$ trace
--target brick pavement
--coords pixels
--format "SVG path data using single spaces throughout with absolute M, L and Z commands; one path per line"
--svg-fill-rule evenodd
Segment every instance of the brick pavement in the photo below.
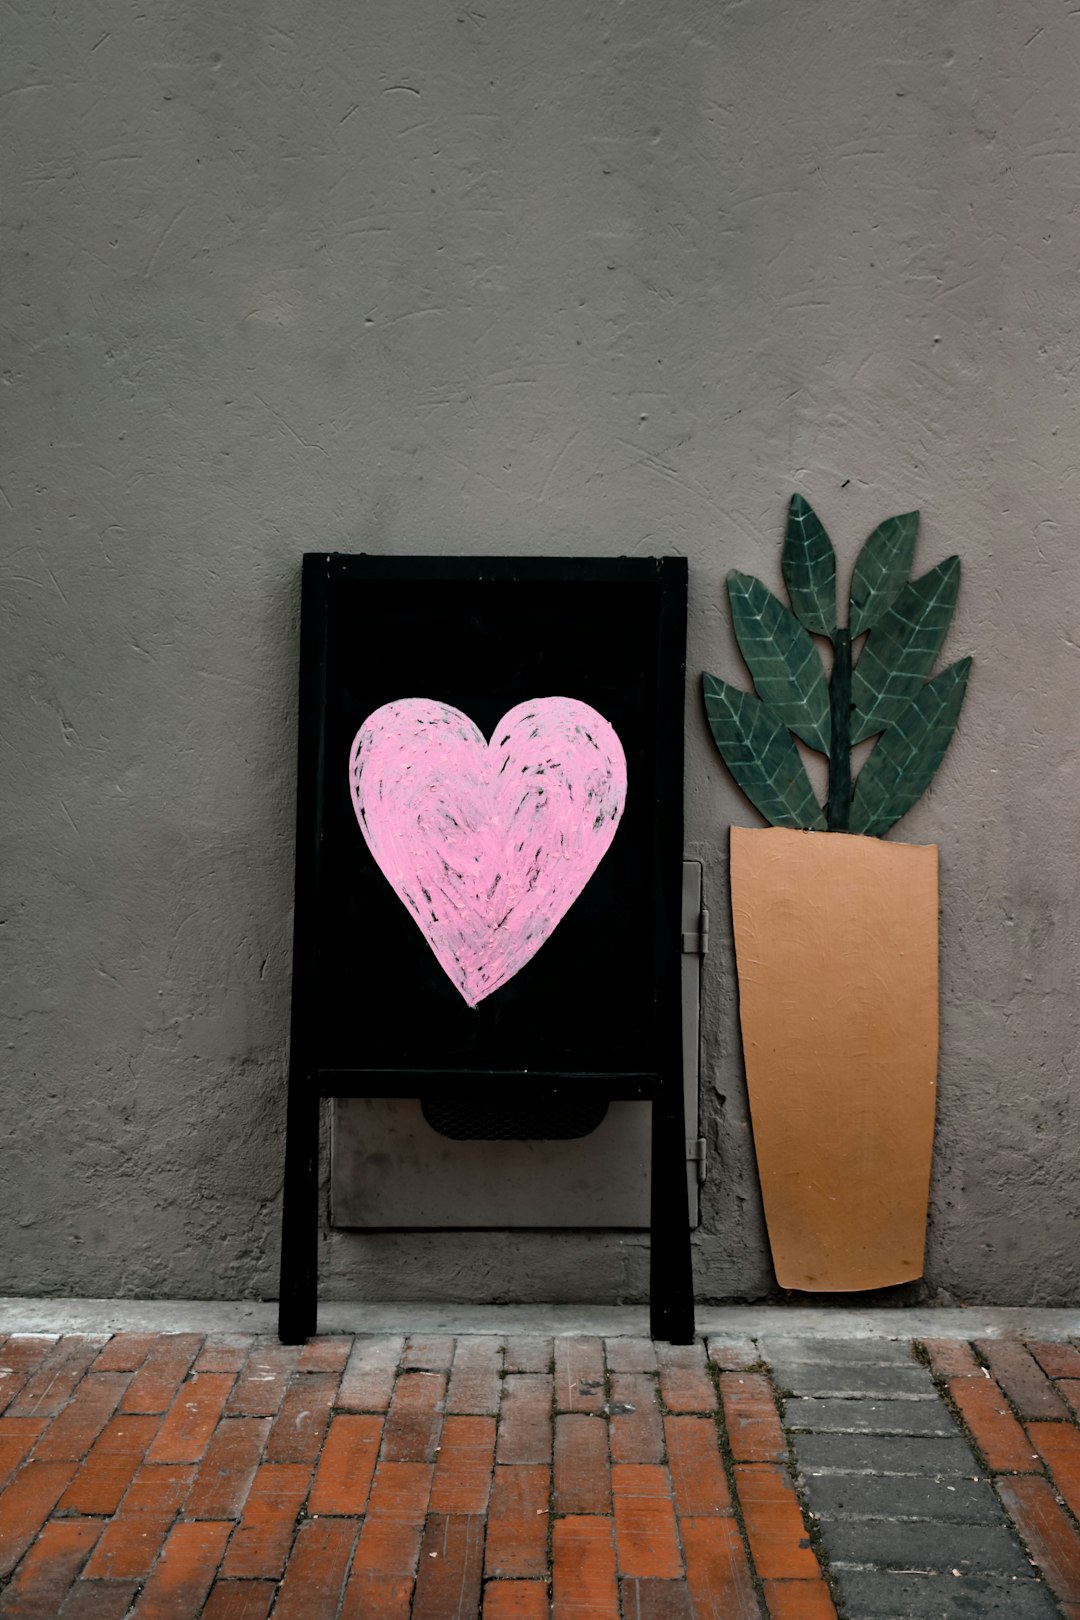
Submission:
M 1068 1343 L 763 1338 L 677 1348 L 628 1337 L 336 1336 L 289 1348 L 255 1335 L 16 1333 L 0 1339 L 0 1616 L 49 1620 L 393 1620 L 832 1620 L 1080 1616 L 1080 1350 Z

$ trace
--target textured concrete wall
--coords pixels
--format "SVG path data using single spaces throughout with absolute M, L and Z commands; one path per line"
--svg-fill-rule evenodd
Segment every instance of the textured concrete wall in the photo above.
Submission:
M 1047 1304 L 1075 1299 L 1080 1278 L 1076 994 L 1080 570 L 1076 531 L 1079 14 L 1055 0 L 916 0 L 898 7 L 844 0 L 544 0 L 233 1 L 229 6 L 60 2 L 12 11 L 0 77 L 6 133 L 2 715 L 3 1172 L 0 1187 L 3 1291 L 231 1296 L 275 1293 L 289 969 L 298 558 L 304 549 L 545 554 L 686 553 L 692 570 L 686 840 L 706 858 L 717 945 L 707 967 L 704 1106 L 713 1164 L 696 1251 L 701 1297 L 754 1299 L 771 1291 L 738 1047 L 727 912 L 726 827 L 757 822 L 716 759 L 697 705 L 699 670 L 740 678 L 721 591 L 730 566 L 776 581 L 784 505 L 796 487 L 817 506 L 846 561 L 881 516 L 921 505 L 923 567 L 957 549 L 967 570 L 949 652 L 977 658 L 962 728 L 935 785 L 900 831 L 943 850 L 943 1036 L 928 1298 Z M 325 1243 L 326 1292 L 438 1298 L 636 1298 L 645 1286 L 645 1240 L 635 1236 L 334 1236 Z

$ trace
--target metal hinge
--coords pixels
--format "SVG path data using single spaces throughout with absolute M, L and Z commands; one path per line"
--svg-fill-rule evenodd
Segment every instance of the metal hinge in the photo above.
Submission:
M 702 956 L 707 956 L 709 949 L 709 912 L 704 907 L 700 913 L 698 930 L 691 932 L 682 932 L 682 953 L 687 954 L 696 954 Z
M 688 1140 L 686 1144 L 686 1160 L 695 1162 L 697 1166 L 697 1181 L 699 1186 L 704 1184 L 707 1176 L 707 1157 L 706 1140 L 702 1137 L 695 1140 Z

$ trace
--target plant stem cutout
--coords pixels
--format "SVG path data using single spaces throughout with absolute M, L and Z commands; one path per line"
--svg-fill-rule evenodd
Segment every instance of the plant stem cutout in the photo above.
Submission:
M 354 740 L 348 765 L 353 805 L 362 832 L 375 861 L 416 922 L 439 963 L 469 1006 L 474 1006 L 514 976 L 534 956 L 586 885 L 614 838 L 626 799 L 626 764 L 623 748 L 612 726 L 591 706 L 571 698 L 549 697 L 517 705 L 500 720 L 489 743 L 465 713 L 440 702 L 417 698 L 388 703 L 366 718 Z
M 947 632 L 958 592 L 961 562 L 955 555 L 908 584 L 920 514 L 913 512 L 886 519 L 865 541 L 852 574 L 848 627 L 839 627 L 836 606 L 836 558 L 830 538 L 806 501 L 796 494 L 791 499 L 781 567 L 791 603 L 790 611 L 757 580 L 735 571 L 727 578 L 736 638 L 756 688 L 756 697 L 708 674 L 703 676 L 706 711 L 717 747 L 737 783 L 770 823 L 782 827 L 882 835 L 906 813 L 929 784 L 955 731 L 972 661 L 967 657 L 928 679 Z M 818 805 L 791 733 L 830 760 L 826 805 Z M 851 744 L 881 734 L 852 789 Z M 828 636 L 834 650 L 828 682 L 811 636 Z M 858 661 L 853 658 L 853 641 L 867 634 Z

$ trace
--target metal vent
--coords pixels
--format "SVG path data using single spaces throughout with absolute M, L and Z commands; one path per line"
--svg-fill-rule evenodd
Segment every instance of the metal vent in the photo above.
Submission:
M 422 1115 L 435 1132 L 456 1141 L 523 1141 L 570 1140 L 587 1136 L 601 1124 L 609 1110 L 607 1099 L 560 1100 L 531 1103 L 500 1103 L 447 1097 L 433 1098 L 422 1099 Z

